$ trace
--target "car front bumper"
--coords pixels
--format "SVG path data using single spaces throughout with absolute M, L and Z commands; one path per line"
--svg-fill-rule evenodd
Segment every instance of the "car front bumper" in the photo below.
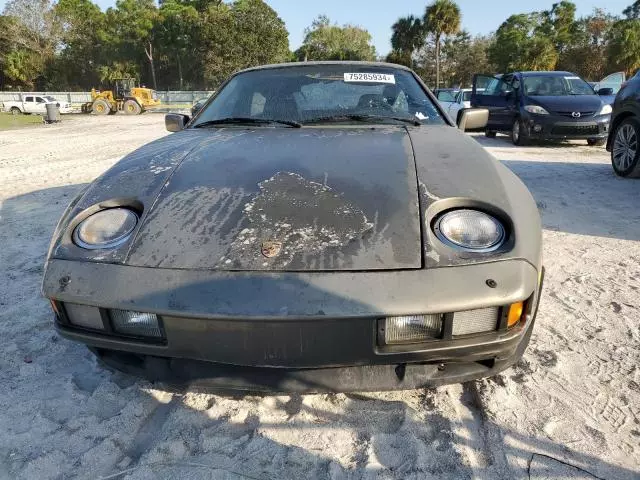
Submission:
M 530 138 L 535 139 L 606 139 L 609 133 L 610 115 L 599 115 L 577 119 L 564 116 L 554 115 L 539 115 L 529 114 L 523 119 Z
M 321 368 L 276 368 L 239 366 L 186 359 L 135 354 L 114 350 L 90 347 L 103 365 L 154 382 L 162 382 L 207 391 L 231 391 L 285 393 L 357 392 L 399 390 L 429 388 L 456 383 L 461 383 L 495 375 L 516 364 L 523 354 L 529 343 L 535 321 L 533 317 L 527 326 L 498 348 L 475 347 L 472 351 L 465 349 L 453 349 L 449 351 L 452 359 L 420 362 Z
M 401 390 L 434 387 L 455 383 L 461 383 L 495 375 L 514 365 L 522 356 L 529 343 L 535 320 L 536 309 L 523 325 L 514 328 L 510 335 L 485 343 L 452 346 L 444 353 L 437 350 L 421 352 L 425 360 L 405 363 L 395 359 L 388 359 L 394 363 L 316 368 L 289 368 L 249 367 L 181 358 L 131 353 L 116 349 L 119 345 L 106 344 L 109 348 L 95 347 L 96 339 L 69 332 L 57 324 L 58 330 L 65 337 L 88 344 L 101 362 L 107 367 L 155 382 L 162 382 L 211 391 L 229 391 L 299 393 Z
M 324 391 L 405 389 L 460 382 L 495 374 L 517 362 L 528 344 L 537 311 L 542 278 L 541 271 L 522 259 L 429 270 L 374 272 L 256 273 L 183 271 L 52 260 L 48 264 L 43 291 L 61 308 L 66 302 L 155 313 L 161 318 L 165 336 L 162 343 L 124 337 L 108 332 L 89 331 L 73 326 L 61 315 L 56 322 L 56 329 L 65 337 L 89 345 L 104 363 L 121 370 L 156 380 L 253 391 Z M 501 328 L 486 333 L 456 337 L 451 335 L 417 344 L 381 345 L 378 339 L 379 319 L 392 315 L 455 312 L 495 306 L 505 306 L 518 301 L 527 302 L 522 322 L 509 329 Z M 487 285 L 487 279 L 495 280 L 495 289 Z

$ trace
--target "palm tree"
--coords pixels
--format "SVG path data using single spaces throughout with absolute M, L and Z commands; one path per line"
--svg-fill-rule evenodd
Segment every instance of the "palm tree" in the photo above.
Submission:
M 625 70 L 629 75 L 633 75 L 636 70 L 640 67 L 640 19 L 624 19 L 616 22 L 611 29 L 607 50 L 609 61 L 609 67 L 621 70 Z
M 436 0 L 426 8 L 424 19 L 424 23 L 427 32 L 431 33 L 435 36 L 436 58 L 436 88 L 440 87 L 440 61 L 441 39 L 442 35 L 452 35 L 458 33 L 460 29 L 461 19 L 460 7 L 452 0 Z
M 391 42 L 393 50 L 399 53 L 408 60 L 408 66 L 413 66 L 413 60 L 412 56 L 414 51 L 422 46 L 424 42 L 424 31 L 423 24 L 420 19 L 412 15 L 400 18 L 392 27 L 393 32 Z

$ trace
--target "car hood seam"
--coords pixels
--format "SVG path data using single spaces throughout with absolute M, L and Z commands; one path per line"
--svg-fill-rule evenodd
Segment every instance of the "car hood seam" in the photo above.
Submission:
M 405 130 L 411 146 L 411 152 L 413 160 L 413 165 L 415 170 L 416 186 L 416 194 L 418 202 L 418 211 L 420 231 L 420 255 L 421 269 L 424 269 L 426 265 L 424 251 L 425 234 L 424 230 L 425 226 L 425 221 L 424 212 L 426 207 L 423 204 L 420 192 L 420 185 L 421 181 L 419 177 L 415 148 L 409 127 L 405 126 Z
M 144 210 L 144 215 L 139 219 L 139 223 L 135 235 L 130 239 L 128 247 L 121 264 L 128 264 L 132 249 L 136 242 L 140 231 L 140 228 L 147 216 L 151 213 L 158 202 L 162 193 L 168 185 L 180 166 L 181 166 L 187 157 L 195 150 L 200 147 L 202 141 L 195 141 L 193 147 L 186 152 L 176 164 L 167 177 L 166 177 L 162 186 L 158 191 L 149 208 Z

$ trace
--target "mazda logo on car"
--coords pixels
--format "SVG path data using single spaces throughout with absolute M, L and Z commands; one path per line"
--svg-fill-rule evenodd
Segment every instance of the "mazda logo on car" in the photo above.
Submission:
M 572 117 L 576 118 L 580 118 L 581 117 L 581 113 L 579 112 L 572 112 Z

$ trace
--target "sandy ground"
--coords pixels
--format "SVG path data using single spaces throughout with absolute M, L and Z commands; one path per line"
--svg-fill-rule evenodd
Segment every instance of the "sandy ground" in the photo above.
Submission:
M 59 125 L 0 132 L 0 339 L 0 479 L 206 479 L 281 478 L 382 479 L 469 478 L 514 479 L 606 478 L 611 480 L 640 478 L 640 331 L 640 182 L 614 177 L 605 150 L 578 144 L 513 148 L 505 137 L 476 139 L 523 179 L 535 196 L 544 221 L 546 287 L 531 344 L 520 364 L 496 378 L 438 389 L 361 395 L 257 396 L 226 397 L 192 392 L 174 393 L 101 368 L 85 348 L 55 335 L 49 306 L 39 294 L 43 262 L 53 228 L 67 203 L 80 188 L 134 148 L 166 134 L 160 114 L 137 117 L 69 118 Z

